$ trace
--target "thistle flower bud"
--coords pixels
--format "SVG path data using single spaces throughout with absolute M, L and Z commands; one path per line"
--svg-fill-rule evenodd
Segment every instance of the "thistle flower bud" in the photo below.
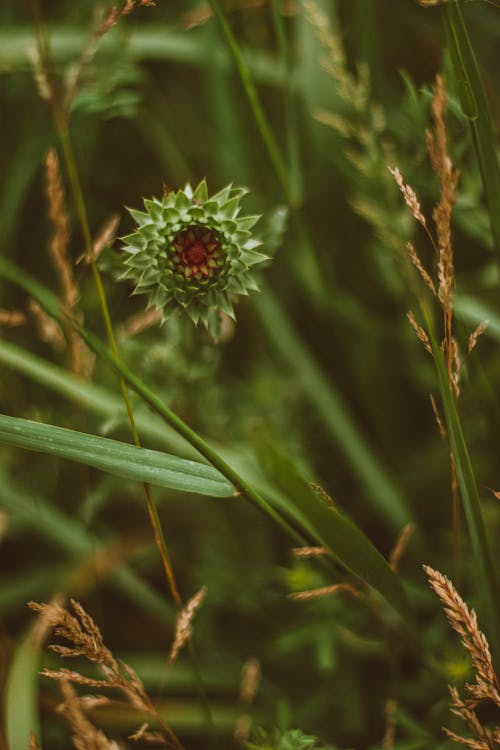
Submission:
M 252 237 L 250 231 L 260 217 L 256 216 L 240 216 L 240 202 L 246 191 L 229 185 L 209 198 L 205 179 L 193 191 L 190 185 L 176 192 L 171 192 L 161 199 L 144 200 L 145 211 L 128 210 L 138 225 L 133 233 L 123 238 L 126 270 L 121 276 L 135 281 L 134 294 L 147 294 L 149 299 L 148 307 L 154 306 L 162 311 L 163 319 L 177 309 L 184 309 L 195 323 L 204 322 L 214 339 L 219 336 L 221 311 L 234 318 L 233 298 L 258 288 L 251 274 L 252 266 L 268 258 L 256 250 L 262 243 Z

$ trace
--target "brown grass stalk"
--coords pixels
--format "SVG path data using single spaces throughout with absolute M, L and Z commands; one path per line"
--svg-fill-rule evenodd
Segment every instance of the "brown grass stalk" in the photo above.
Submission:
M 88 688 L 109 689 L 119 691 L 133 708 L 152 717 L 161 728 L 168 745 L 177 750 L 182 750 L 182 745 L 174 733 L 158 713 L 151 699 L 146 692 L 143 684 L 136 672 L 126 663 L 115 658 L 111 651 L 105 644 L 99 628 L 80 603 L 72 599 L 71 604 L 73 612 L 57 603 L 49 604 L 30 602 L 29 606 L 43 619 L 47 626 L 54 628 L 55 635 L 66 640 L 69 645 L 51 644 L 49 648 L 63 658 L 83 656 L 91 662 L 98 664 L 103 675 L 102 679 L 89 678 L 75 671 L 63 668 L 58 670 L 43 670 L 42 674 L 58 681 L 63 685 L 69 683 L 78 684 Z

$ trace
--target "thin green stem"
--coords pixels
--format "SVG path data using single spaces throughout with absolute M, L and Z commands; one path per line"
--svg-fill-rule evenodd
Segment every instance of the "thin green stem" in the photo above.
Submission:
M 500 655 L 499 635 L 500 631 L 500 591 L 496 572 L 483 518 L 477 485 L 457 408 L 456 399 L 448 377 L 447 366 L 435 336 L 432 315 L 426 303 L 422 299 L 421 307 L 426 323 L 432 347 L 433 357 L 436 368 L 440 393 L 443 405 L 450 442 L 456 468 L 458 482 L 477 571 L 478 587 L 482 595 L 483 615 L 482 619 L 487 625 L 487 631 L 494 655 L 498 659 Z
M 91 267 L 103 318 L 108 342 L 115 359 L 119 361 L 120 357 L 107 300 L 101 275 L 94 257 L 92 238 L 86 205 L 83 194 L 68 124 L 68 115 L 60 96 L 47 41 L 37 0 L 32 0 L 33 14 L 41 65 L 47 76 L 50 92 L 50 100 L 54 121 L 61 146 L 68 175 L 73 199 L 84 240 L 85 252 Z M 149 484 L 143 484 L 148 514 L 153 532 L 154 539 L 161 558 L 171 595 L 179 611 L 183 608 L 183 601 L 178 588 L 165 536 L 157 508 Z M 216 747 L 215 726 L 208 700 L 202 681 L 199 666 L 192 642 L 189 649 L 202 703 L 212 735 L 212 739 Z M 141 448 L 141 444 L 134 417 L 127 385 L 125 379 L 118 373 L 120 387 L 135 445 Z
M 249 68 L 244 59 L 242 52 L 221 8 L 218 0 L 209 0 L 213 13 L 219 24 L 233 57 L 255 121 L 282 189 L 289 203 L 293 206 L 296 202 L 290 182 L 286 165 L 260 101 L 256 88 L 251 76 Z

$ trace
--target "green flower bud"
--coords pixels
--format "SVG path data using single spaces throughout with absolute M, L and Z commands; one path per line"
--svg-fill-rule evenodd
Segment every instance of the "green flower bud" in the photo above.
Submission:
M 252 237 L 250 231 L 260 217 L 256 216 L 240 216 L 240 201 L 247 191 L 229 186 L 209 198 L 205 179 L 193 191 L 190 185 L 176 192 L 171 192 L 161 199 L 144 200 L 145 211 L 129 210 L 137 225 L 137 230 L 123 238 L 126 270 L 121 276 L 135 281 L 134 294 L 147 294 L 149 299 L 148 307 L 153 306 L 162 310 L 164 319 L 175 310 L 184 309 L 195 323 L 203 322 L 215 338 L 219 335 L 221 311 L 234 318 L 233 298 L 258 288 L 251 274 L 252 266 L 268 258 L 256 250 L 262 243 Z

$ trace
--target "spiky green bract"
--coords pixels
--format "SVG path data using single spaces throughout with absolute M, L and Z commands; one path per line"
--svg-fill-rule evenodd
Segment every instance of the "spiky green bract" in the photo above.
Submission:
M 129 210 L 137 225 L 137 230 L 123 238 L 126 270 L 121 278 L 131 278 L 136 284 L 134 294 L 146 294 L 149 299 L 148 307 L 153 306 L 162 310 L 164 319 L 177 309 L 184 309 L 195 323 L 202 321 L 215 339 L 219 335 L 221 311 L 234 318 L 233 297 L 258 289 L 251 275 L 251 267 L 268 258 L 256 250 L 262 243 L 252 237 L 250 231 L 260 217 L 256 216 L 240 216 L 240 202 L 247 190 L 229 185 L 210 198 L 205 179 L 193 191 L 189 183 L 184 189 L 169 193 L 161 199 L 144 200 L 145 211 Z

